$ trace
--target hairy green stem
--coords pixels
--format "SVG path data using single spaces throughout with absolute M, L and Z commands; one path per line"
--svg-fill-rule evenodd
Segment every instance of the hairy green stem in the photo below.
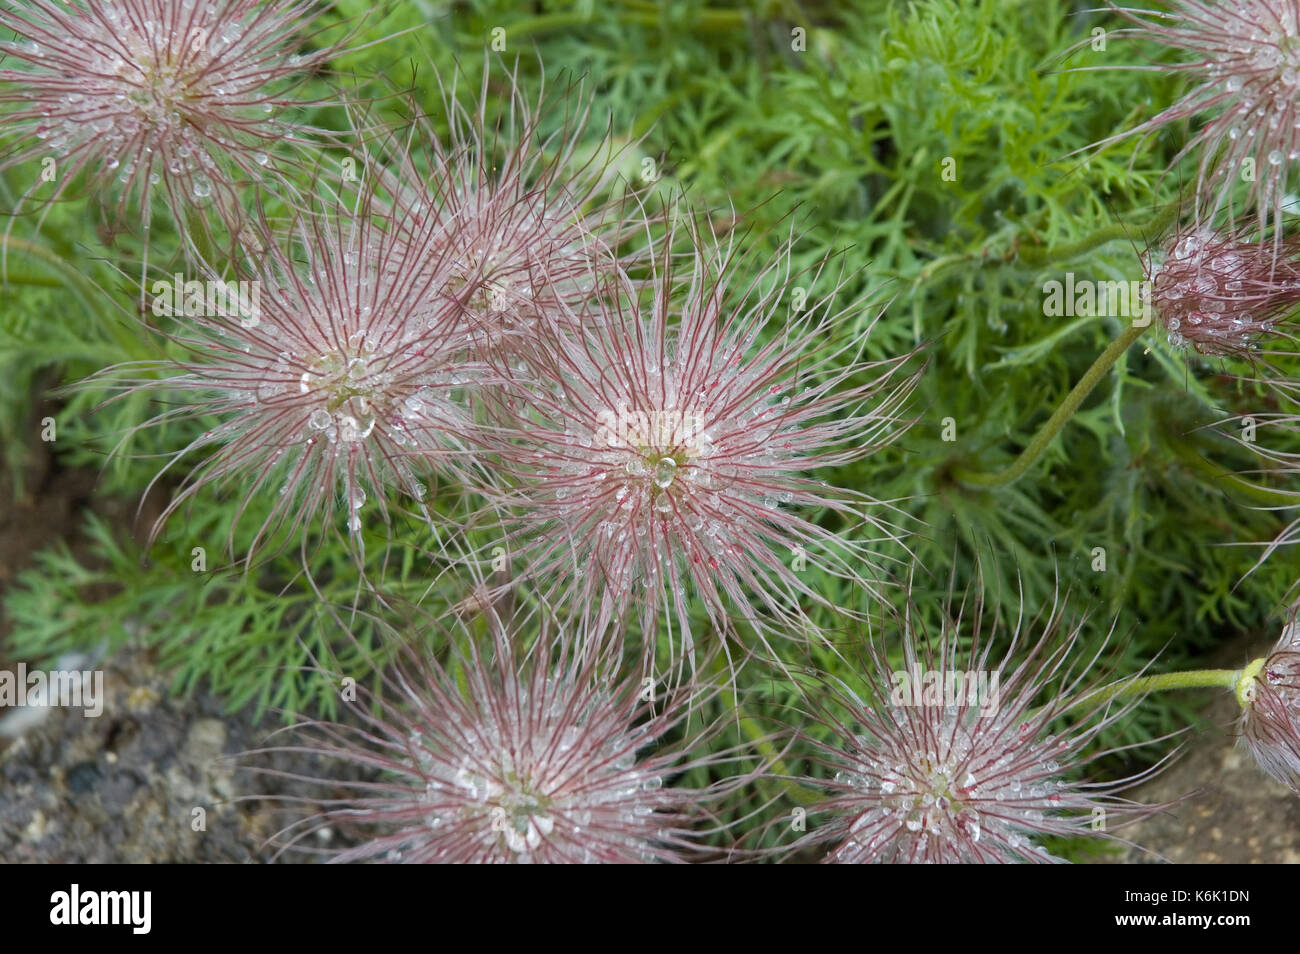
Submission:
M 1264 666 L 1265 658 L 1261 657 L 1239 670 L 1223 669 L 1191 670 L 1136 677 L 1091 691 L 1068 703 L 1064 711 L 1088 704 L 1102 704 L 1116 699 L 1160 691 L 1201 688 L 1215 688 L 1232 689 L 1243 709 L 1248 703 L 1249 687 Z
M 143 346 L 138 335 L 120 321 L 111 308 L 103 307 L 108 299 L 86 275 L 54 252 L 38 244 L 10 236 L 0 239 L 0 253 L 6 260 L 10 251 L 18 252 L 36 260 L 46 266 L 57 275 L 56 284 L 68 290 L 86 312 L 87 317 L 97 316 L 123 354 L 132 359 L 149 359 L 157 356 Z
M 1058 261 L 1066 261 L 1076 258 L 1112 241 L 1131 240 L 1135 229 L 1125 224 L 1116 224 L 1101 229 L 1073 243 L 1048 249 L 1044 247 L 1022 247 L 1017 254 L 1017 259 L 1027 265 L 1039 266 Z M 1168 205 L 1150 221 L 1141 227 L 1141 231 L 1153 234 L 1162 233 L 1176 221 L 1181 211 L 1181 203 L 1173 202 Z
M 99 291 L 94 284 L 87 279 L 84 274 L 53 252 L 36 243 L 10 236 L 0 240 L 6 260 L 10 251 L 19 252 L 39 261 L 58 274 L 60 278 L 60 284 L 74 294 L 89 314 L 96 310 L 94 304 L 99 298 Z
M 5 284 L 35 287 L 64 287 L 65 283 L 58 279 L 45 276 L 7 270 L 4 279 Z
M 1072 260 L 1111 242 L 1132 238 L 1134 229 L 1128 225 L 1117 224 L 1105 227 L 1073 243 L 1051 247 L 1018 245 L 1006 253 L 992 252 L 986 247 L 977 252 L 951 254 L 933 260 L 920 271 L 917 281 L 929 281 L 962 264 L 976 260 L 983 261 L 1016 262 L 1034 268 L 1041 268 L 1052 263 Z M 1175 222 L 1179 214 L 1180 204 L 1175 202 L 1165 208 L 1151 220 L 1138 228 L 1142 233 L 1161 234 Z
M 1141 336 L 1147 326 L 1131 325 L 1107 347 L 1083 376 L 1048 420 L 1015 460 L 1003 470 L 991 474 L 957 468 L 952 475 L 959 481 L 972 486 L 994 489 L 1009 485 L 1023 476 L 1043 454 L 1061 429 L 1123 353 Z

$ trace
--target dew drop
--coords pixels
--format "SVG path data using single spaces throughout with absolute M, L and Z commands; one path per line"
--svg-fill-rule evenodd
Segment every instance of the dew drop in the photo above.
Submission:
M 672 483 L 677 470 L 677 464 L 675 460 L 669 457 L 665 457 L 660 459 L 656 465 L 653 479 L 656 486 L 662 489 L 668 488 Z

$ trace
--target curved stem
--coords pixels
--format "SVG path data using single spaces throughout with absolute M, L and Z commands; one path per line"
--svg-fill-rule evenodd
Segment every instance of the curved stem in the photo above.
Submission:
M 1131 325 L 1107 347 L 1070 392 L 1062 403 L 1015 460 L 1003 470 L 992 473 L 983 473 L 957 468 L 953 474 L 956 479 L 968 485 L 993 489 L 1007 486 L 1021 477 L 1041 456 L 1061 429 L 1123 353 L 1141 336 L 1147 326 Z
M 1132 239 L 1134 228 L 1124 224 L 1117 224 L 1100 229 L 1082 239 L 1070 244 L 1049 249 L 1040 247 L 1021 247 L 1018 256 L 1019 260 L 1029 265 L 1040 265 L 1076 258 L 1096 248 L 1113 241 Z M 1150 221 L 1141 227 L 1142 231 L 1158 234 L 1163 232 L 1176 221 L 1181 211 L 1181 202 L 1172 202 Z
M 0 240 L 5 255 L 11 249 L 24 253 L 50 267 L 60 278 L 59 284 L 70 292 L 85 310 L 88 316 L 96 316 L 122 355 L 128 360 L 146 361 L 158 358 L 160 354 L 149 346 L 149 341 L 138 334 L 136 329 L 130 325 L 129 317 L 124 321 L 120 310 L 111 305 L 109 295 L 83 273 L 54 252 L 37 244 L 10 236 Z M 88 349 L 103 348 L 99 341 L 87 338 L 85 344 Z
M 10 250 L 22 253 L 44 264 L 58 275 L 57 285 L 67 289 L 85 310 L 88 316 L 96 315 L 124 356 L 138 360 L 157 357 L 144 347 L 139 336 L 121 322 L 111 308 L 102 307 L 108 299 L 98 286 L 83 273 L 54 252 L 38 244 L 11 236 L 0 238 L 0 253 L 7 257 Z M 93 342 L 86 342 L 90 348 L 97 347 Z
M 1241 672 L 1234 688 L 1237 701 L 1242 710 L 1246 708 L 1251 704 L 1254 681 L 1267 663 L 1267 657 L 1259 657 L 1247 665 Z
M 1158 691 L 1199 688 L 1220 688 L 1233 690 L 1238 702 L 1244 708 L 1248 703 L 1249 687 L 1262 669 L 1266 660 L 1264 656 L 1237 670 L 1220 669 L 1192 670 L 1144 676 L 1126 680 L 1088 692 L 1067 704 L 1061 712 L 1087 704 L 1102 704 L 1116 699 Z
M 1003 253 L 992 252 L 986 247 L 978 252 L 954 253 L 935 259 L 922 268 L 917 277 L 918 282 L 929 281 L 958 266 L 973 261 L 1016 262 L 1036 269 L 1055 262 L 1069 261 L 1108 243 L 1121 240 L 1131 240 L 1134 229 L 1128 225 L 1117 224 L 1105 227 L 1073 243 L 1051 247 L 1020 245 L 1018 235 L 1014 236 L 1016 243 L 1010 251 Z M 1181 205 L 1176 202 L 1168 206 L 1147 223 L 1137 228 L 1141 231 L 1156 234 L 1164 232 L 1178 217 Z
M 4 279 L 5 284 L 39 287 L 65 287 L 65 282 L 46 276 L 23 273 L 18 273 L 8 269 Z

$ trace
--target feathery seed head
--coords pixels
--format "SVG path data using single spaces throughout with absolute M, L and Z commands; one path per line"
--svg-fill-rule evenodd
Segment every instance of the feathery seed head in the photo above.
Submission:
M 844 684 L 827 684 L 825 700 L 815 700 L 820 722 L 831 729 L 830 742 L 800 732 L 816 754 L 814 760 L 835 774 L 829 782 L 804 782 L 828 788 L 828 798 L 815 809 L 828 817 L 794 846 L 827 845 L 832 849 L 825 861 L 839 863 L 994 863 L 1058 861 L 1037 842 L 1044 836 L 1105 836 L 1118 822 L 1145 809 L 1113 796 L 1135 780 L 1106 784 L 1075 782 L 1075 775 L 1094 757 L 1086 751 L 1099 732 L 1129 711 L 1127 706 L 1088 701 L 1083 672 L 1067 662 L 1081 630 L 1077 624 L 1058 641 L 1062 628 L 1057 606 L 1045 613 L 1041 637 L 1019 664 L 1011 661 L 1019 642 L 1017 629 L 1007 656 L 995 663 L 979 632 L 983 607 L 976 606 L 971 648 L 963 653 L 959 644 L 960 618 L 945 621 L 943 635 L 930 640 L 909 621 L 903 623 L 902 670 L 895 671 L 881 646 L 871 641 L 864 654 L 866 700 Z M 1052 723 L 1074 708 L 1072 728 L 1055 730 Z M 1076 709 L 1068 698 L 1084 699 Z
M 604 640 L 579 622 L 561 631 L 544 625 L 539 639 L 525 651 L 518 621 L 507 626 L 489 610 L 490 640 L 471 637 L 454 665 L 439 663 L 429 652 L 411 653 L 395 675 L 386 680 L 386 697 L 353 705 L 353 723 L 308 725 L 308 751 L 380 770 L 379 780 L 351 784 L 346 797 L 320 802 L 321 812 L 304 820 L 308 831 L 339 823 L 364 831 L 367 841 L 334 857 L 334 861 L 375 860 L 408 863 L 629 863 L 685 861 L 699 849 L 695 824 L 708 816 L 707 807 L 735 787 L 724 783 L 703 791 L 675 786 L 672 777 L 693 768 L 727 761 L 726 755 L 693 756 L 712 733 L 691 731 L 676 742 L 668 738 L 705 699 L 696 684 L 648 693 L 640 672 L 623 670 L 620 640 Z
M 896 378 L 899 360 L 868 362 L 844 351 L 861 347 L 861 340 L 844 344 L 857 304 L 838 311 L 830 303 L 838 287 L 791 316 L 788 276 L 778 276 L 784 257 L 773 260 L 737 301 L 730 300 L 736 263 L 729 249 L 704 250 L 696 240 L 680 280 L 676 261 L 664 259 L 645 289 L 603 304 L 604 315 L 581 336 L 554 334 L 538 353 L 536 379 L 504 415 L 520 438 L 504 452 L 516 482 L 499 500 L 507 529 L 528 575 L 570 593 L 577 604 L 616 616 L 636 605 L 648 633 L 663 603 L 674 608 L 686 650 L 691 647 L 687 590 L 698 592 L 715 626 L 725 630 L 728 606 L 749 613 L 752 600 L 788 619 L 797 614 L 799 597 L 820 598 L 798 578 L 801 560 L 854 580 L 882 574 L 871 547 L 878 539 L 842 539 L 793 508 L 828 508 L 869 528 L 871 537 L 894 537 L 894 528 L 861 510 L 871 498 L 828 487 L 808 472 L 867 456 L 901 430 L 896 414 L 912 383 Z M 819 274 L 800 279 L 809 283 L 828 279 Z
M 1293 619 L 1284 629 L 1278 643 L 1258 668 L 1247 671 L 1237 693 L 1244 710 L 1239 727 L 1241 740 L 1265 772 L 1300 794 L 1300 623 Z
M 1221 207 L 1231 209 L 1230 196 L 1239 181 L 1248 180 L 1260 227 L 1270 221 L 1280 226 L 1291 166 L 1300 156 L 1300 109 L 1296 95 L 1300 90 L 1300 5 L 1293 0 L 1234 0 L 1230 2 L 1204 2 L 1200 0 L 1171 0 L 1168 11 L 1146 11 L 1110 6 L 1135 25 L 1121 32 L 1191 54 L 1189 61 L 1158 67 L 1191 75 L 1197 85 L 1182 98 L 1127 134 L 1149 134 L 1201 114 L 1210 116 L 1178 156 L 1198 152 L 1198 220 L 1208 222 Z
M 277 143 L 302 138 L 302 128 L 284 118 L 284 94 L 293 77 L 329 58 L 332 49 L 291 57 L 289 42 L 318 16 L 318 6 L 308 2 L 266 3 L 261 0 L 118 0 L 108 3 L 67 0 L 33 0 L 0 10 L 0 26 L 17 34 L 19 42 L 4 45 L 9 68 L 0 69 L 0 105 L 5 106 L 5 139 L 12 145 L 5 166 L 53 155 L 59 164 L 59 193 L 77 172 L 86 171 L 95 192 L 119 192 L 122 212 L 134 196 L 141 221 L 149 223 L 150 197 L 158 186 L 173 213 L 211 203 L 229 222 L 236 209 L 237 180 L 263 180 Z
M 525 360 L 534 352 L 534 330 L 563 324 L 571 331 L 598 317 L 593 304 L 609 281 L 626 281 L 625 267 L 636 258 L 616 249 L 646 225 L 646 214 L 627 215 L 637 208 L 631 196 L 614 197 L 620 151 L 608 134 L 586 143 L 589 111 L 570 112 L 569 101 L 583 96 L 579 88 L 556 100 L 544 92 L 536 105 L 525 100 L 514 72 L 506 74 L 506 114 L 489 115 L 487 85 L 492 72 L 485 71 L 482 91 L 473 110 L 465 107 L 455 88 L 443 89 L 448 132 L 444 140 L 425 117 L 415 120 L 403 141 L 390 132 L 378 173 L 414 214 L 409 227 L 419 234 L 435 232 L 448 268 L 444 293 L 463 297 L 476 356 L 498 353 Z M 409 149 L 412 141 L 422 147 L 417 155 Z
M 481 434 L 472 409 L 472 386 L 493 380 L 487 368 L 463 360 L 467 339 L 462 303 L 439 294 L 436 264 L 430 262 L 432 238 L 419 245 L 407 234 L 395 240 L 394 225 L 406 211 L 380 202 L 365 189 L 353 206 L 322 202 L 315 215 L 298 218 L 291 229 L 274 233 L 267 223 L 263 257 L 249 273 L 257 299 L 256 315 L 182 314 L 173 339 L 189 353 L 185 361 L 162 365 L 162 375 L 128 381 L 131 390 L 180 395 L 180 404 L 149 423 L 215 415 L 220 421 L 180 452 L 211 450 L 164 513 L 163 520 L 201 487 L 215 483 L 234 483 L 246 499 L 261 493 L 277 497 L 253 544 L 278 530 L 304 528 L 340 500 L 346 508 L 348 529 L 359 532 L 362 506 L 372 497 L 385 520 L 390 489 L 409 497 L 423 512 L 424 478 L 442 475 L 467 488 L 482 480 L 474 456 Z
M 1242 230 L 1224 232 L 1191 225 L 1174 233 L 1159 253 L 1144 255 L 1144 266 L 1151 285 L 1152 306 L 1176 347 L 1189 345 L 1204 355 L 1250 356 L 1263 338 L 1289 336 L 1277 326 L 1300 302 L 1300 249 L 1292 242 L 1274 244 L 1247 240 Z

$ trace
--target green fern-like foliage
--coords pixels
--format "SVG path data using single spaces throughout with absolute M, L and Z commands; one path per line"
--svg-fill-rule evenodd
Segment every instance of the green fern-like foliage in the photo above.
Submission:
M 340 25 L 361 23 L 355 49 L 333 62 L 333 79 L 352 78 L 381 118 L 401 115 L 386 93 L 411 87 L 437 127 L 441 100 L 431 71 L 477 90 L 482 71 L 509 61 L 531 90 L 581 80 L 594 108 L 593 135 L 607 126 L 627 144 L 626 176 L 651 178 L 664 198 L 683 193 L 715 222 L 770 250 L 795 229 L 794 269 L 836 252 L 851 294 L 880 302 L 840 325 L 827 345 L 876 358 L 913 353 L 924 370 L 910 409 L 916 423 L 896 445 L 824 478 L 893 502 L 915 533 L 892 556 L 920 568 L 906 584 L 883 588 L 887 599 L 937 618 L 946 593 L 978 586 L 999 594 L 1003 620 L 1061 598 L 1069 614 L 1086 618 L 1079 654 L 1103 653 L 1120 674 L 1192 666 L 1235 636 L 1275 629 L 1296 573 L 1284 554 L 1256 567 L 1260 549 L 1286 522 L 1267 498 L 1223 477 L 1252 463 L 1216 424 L 1268 408 L 1247 367 L 1173 349 L 1155 327 L 1120 359 L 1032 467 L 1006 487 L 975 487 L 957 475 L 1007 468 L 1121 329 L 1118 319 L 1046 315 L 1043 284 L 1071 273 L 1102 282 L 1142 279 L 1140 253 L 1167 228 L 1193 167 L 1168 168 L 1183 142 L 1161 137 L 1089 151 L 1089 145 L 1132 127 L 1178 93 L 1177 81 L 1156 74 L 1107 69 L 1152 55 L 1111 35 L 1099 50 L 1092 29 L 1117 23 L 1068 0 L 917 0 L 709 7 L 697 1 L 542 4 L 529 14 L 506 2 L 373 4 L 342 0 L 327 15 Z M 230 490 L 199 495 L 145 547 L 142 532 L 90 516 L 78 557 L 64 544 L 40 553 L 4 599 L 13 634 L 6 653 L 32 659 L 127 642 L 152 647 L 182 692 L 204 681 L 230 705 L 334 713 L 340 673 L 371 674 L 393 658 L 369 617 L 389 608 L 361 598 L 348 538 L 317 526 L 309 585 L 296 549 L 252 567 L 241 564 Z M 161 465 L 195 436 L 204 422 L 134 430 L 160 409 L 138 395 L 122 399 L 85 377 L 114 364 L 158 358 L 171 346 L 137 334 L 133 283 L 142 250 L 131 235 L 107 235 L 91 201 L 16 220 L 6 241 L 8 277 L 0 304 L 0 432 L 13 473 L 21 474 L 33 393 L 45 386 L 60 399 L 54 448 L 60 466 L 100 471 L 99 495 L 137 503 Z M 856 634 L 832 614 L 810 610 L 826 642 L 790 642 L 782 674 L 751 664 L 735 671 L 732 692 L 709 704 L 724 716 L 728 697 L 744 708 L 715 742 L 721 748 L 791 720 L 808 688 L 790 674 L 811 667 L 852 683 L 849 648 Z M 416 522 L 389 527 L 373 521 L 365 527 L 368 557 L 392 599 L 418 603 L 435 616 L 459 596 L 445 588 L 428 531 Z M 1165 694 L 1148 700 L 1097 744 L 1144 742 L 1195 722 L 1201 696 Z M 163 224 L 151 239 L 159 269 L 180 254 L 179 238 Z M 861 598 L 811 567 L 807 583 L 845 606 Z M 0 175 L 0 197 L 11 205 L 33 170 L 12 167 Z M 343 110 L 320 108 L 310 121 L 343 129 Z M 165 479 L 150 492 L 160 505 L 177 484 Z M 305 92 L 324 96 L 329 78 L 318 76 Z M 786 797 L 772 784 L 759 796 Z

